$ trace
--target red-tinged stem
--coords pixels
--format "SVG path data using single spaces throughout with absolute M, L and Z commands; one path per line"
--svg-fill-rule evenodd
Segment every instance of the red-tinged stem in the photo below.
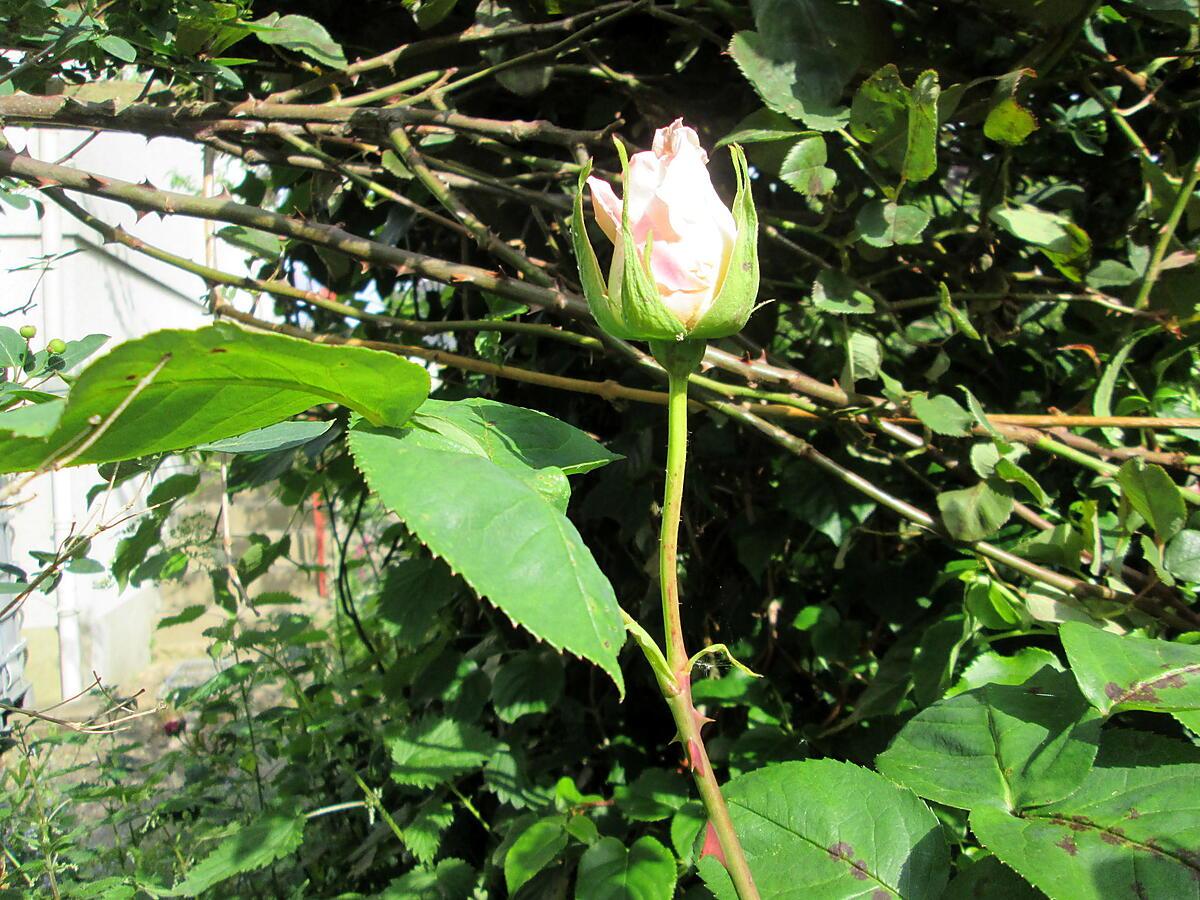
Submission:
M 659 684 L 672 715 L 699 793 L 720 846 L 722 861 L 730 875 L 740 900 L 760 900 L 750 869 L 707 754 L 701 731 L 706 719 L 696 710 L 692 700 L 690 662 L 682 635 L 677 554 L 686 459 L 689 370 L 668 366 L 669 378 L 667 467 L 661 531 L 659 565 L 666 644 L 666 657 L 671 679 L 660 677 Z

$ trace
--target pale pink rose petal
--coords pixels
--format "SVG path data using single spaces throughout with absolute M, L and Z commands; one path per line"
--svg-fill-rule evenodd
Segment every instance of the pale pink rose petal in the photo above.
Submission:
M 652 245 L 651 268 L 653 276 L 657 284 L 669 291 L 701 291 L 711 283 L 698 277 L 699 266 L 686 245 L 676 242 L 658 241 L 656 236 Z
M 620 226 L 622 203 L 608 183 L 596 177 L 589 177 L 586 182 L 591 190 L 594 212 L 597 222 L 608 238 L 615 243 Z
M 664 210 L 652 208 L 658 190 L 666 173 L 661 161 L 653 152 L 642 152 L 633 155 L 629 164 L 627 182 L 625 190 L 628 198 L 630 223 L 636 240 L 640 242 L 644 241 L 646 231 L 656 223 L 667 228 L 668 219 Z M 645 221 L 647 216 L 651 217 L 651 222 Z
M 709 173 L 694 149 L 676 156 L 668 163 L 666 173 L 658 189 L 657 196 L 668 209 L 673 229 L 683 239 L 696 230 L 716 231 L 731 247 L 736 238 L 736 227 L 732 214 L 720 199 L 712 185 Z
M 697 292 L 664 292 L 660 293 L 663 304 L 667 307 L 684 326 L 690 329 L 696 325 L 711 305 L 712 296 L 711 291 L 705 290 Z
M 668 126 L 657 130 L 652 145 L 654 153 L 660 157 L 674 155 L 679 152 L 685 143 L 699 151 L 703 162 L 707 163 L 707 156 L 701 147 L 697 133 L 690 127 L 683 125 L 683 118 L 678 118 Z

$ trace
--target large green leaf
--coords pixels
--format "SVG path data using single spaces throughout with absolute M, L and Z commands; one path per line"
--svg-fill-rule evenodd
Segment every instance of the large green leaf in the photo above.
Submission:
M 575 900 L 670 900 L 675 896 L 676 874 L 675 859 L 671 852 L 653 837 L 645 835 L 627 849 L 617 838 L 605 837 L 593 844 L 580 859 L 576 881 Z
M 1077 621 L 1062 624 L 1060 635 L 1074 674 L 1083 693 L 1095 708 L 1105 715 L 1124 710 L 1137 709 L 1165 712 L 1181 712 L 1200 709 L 1200 646 L 1139 637 L 1132 635 L 1116 635 Z
M 307 819 L 303 816 L 268 814 L 246 827 L 239 827 L 202 860 L 189 870 L 185 879 L 169 891 L 155 891 L 164 896 L 196 897 L 217 884 L 237 875 L 262 868 L 295 851 L 301 843 Z
M 911 792 L 864 768 L 832 760 L 810 760 L 774 764 L 733 779 L 722 789 L 762 897 L 793 897 L 808 900 L 841 900 L 860 897 L 900 897 L 909 900 L 931 900 L 940 896 L 948 875 L 948 851 L 939 821 L 922 801 Z M 701 874 L 720 900 L 736 896 L 724 868 L 709 855 L 701 862 Z
M 494 460 L 473 450 L 455 451 L 455 442 L 418 427 L 399 430 L 374 428 L 360 422 L 350 432 L 349 443 L 357 465 L 380 498 L 434 554 L 444 559 L 479 594 L 497 606 L 516 623 L 559 650 L 567 650 L 602 667 L 623 692 L 623 681 L 616 657 L 626 635 L 613 589 L 553 495 L 548 495 L 530 482 L 541 470 L 511 464 L 521 453 L 505 451 Z M 439 447 L 430 446 L 429 437 L 443 440 Z
M 1126 731 L 1107 732 L 1097 762 L 1078 790 L 1061 802 L 1013 815 L 994 807 L 981 807 L 970 813 L 970 826 L 981 842 L 1005 863 L 1055 900 L 1112 900 L 1116 898 L 1159 898 L 1175 900 L 1200 897 L 1200 817 L 1197 813 L 1200 755 L 1192 746 L 1160 736 Z
M 225 322 L 196 330 L 164 330 L 121 345 L 86 368 L 72 388 L 58 424 L 45 439 L 0 436 L 0 472 L 28 471 L 68 454 L 107 420 L 133 393 L 140 382 L 161 364 L 161 368 L 93 444 L 72 461 L 77 464 L 115 461 L 214 442 L 279 422 L 316 404 L 332 402 L 348 406 L 376 425 L 401 425 L 427 396 L 430 381 L 424 368 L 392 354 L 362 348 L 329 346 L 275 334 L 248 331 Z
M 877 761 L 878 771 L 926 798 L 963 810 L 990 805 L 1012 810 L 1062 799 L 1077 787 L 1086 775 L 1097 752 L 1101 721 L 1078 690 L 1071 675 L 1046 668 L 1022 685 L 991 684 L 933 704 L 908 722 Z

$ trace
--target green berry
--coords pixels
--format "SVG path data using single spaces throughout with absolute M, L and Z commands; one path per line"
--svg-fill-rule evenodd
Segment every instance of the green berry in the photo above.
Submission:
M 24 325 L 19 328 L 19 335 L 27 341 L 32 339 L 36 336 L 37 332 L 36 326 L 30 325 Z
M 60 354 L 64 352 L 67 346 L 65 342 L 56 338 L 48 342 L 46 349 L 53 354 Z

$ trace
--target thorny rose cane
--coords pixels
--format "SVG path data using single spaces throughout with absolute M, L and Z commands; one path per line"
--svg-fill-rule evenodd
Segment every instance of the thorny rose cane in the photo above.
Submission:
M 608 183 L 581 173 L 572 222 L 573 242 L 588 303 L 599 325 L 617 338 L 649 341 L 653 354 L 669 375 L 669 401 L 667 467 L 659 550 L 659 567 L 666 654 L 639 623 L 626 616 L 627 627 L 649 660 L 671 714 L 708 817 L 704 850 L 724 863 L 741 900 L 758 900 L 759 894 L 706 751 L 700 729 L 708 720 L 694 708 L 690 676 L 696 657 L 718 649 L 715 645 L 690 658 L 683 641 L 678 583 L 677 549 L 686 462 L 688 378 L 698 367 L 708 340 L 738 333 L 752 312 L 758 288 L 757 223 L 745 157 L 737 146 L 731 148 L 739 187 L 731 213 L 711 186 L 706 157 L 695 132 L 679 120 L 656 132 L 652 150 L 628 158 L 620 142 L 623 196 L 619 199 Z M 615 247 L 607 283 L 586 234 L 582 201 L 584 182 L 590 187 L 597 220 Z

